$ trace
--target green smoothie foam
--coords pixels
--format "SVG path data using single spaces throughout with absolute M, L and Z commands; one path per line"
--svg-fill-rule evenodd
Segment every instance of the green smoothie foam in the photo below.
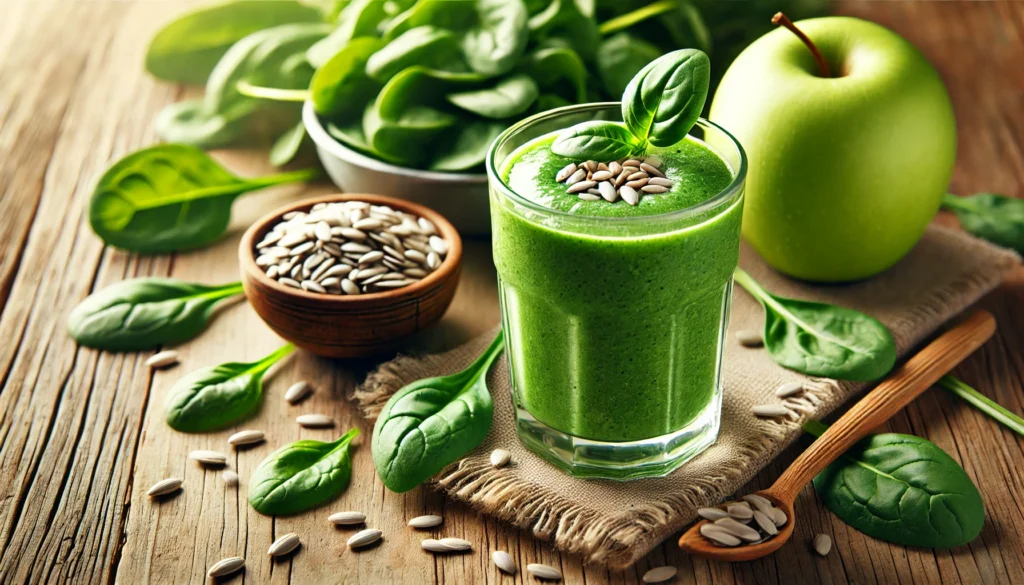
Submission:
M 725 190 L 734 179 L 734 171 L 706 145 L 690 138 L 674 146 L 649 151 L 663 161 L 662 170 L 674 184 L 668 193 L 644 196 L 636 207 L 623 202 L 582 201 L 554 179 L 557 172 L 570 161 L 550 151 L 553 135 L 548 134 L 523 145 L 507 158 L 499 175 L 518 196 L 557 213 L 545 214 L 509 202 L 506 196 L 492 188 L 493 253 L 499 276 L 504 323 L 517 402 L 537 420 L 563 433 L 594 440 L 617 442 L 638 440 L 667 435 L 684 427 L 708 409 L 717 391 L 721 341 L 733 270 L 737 264 L 742 199 L 738 196 L 698 216 L 678 212 L 704 202 Z M 623 217 L 650 216 L 647 225 L 622 226 Z

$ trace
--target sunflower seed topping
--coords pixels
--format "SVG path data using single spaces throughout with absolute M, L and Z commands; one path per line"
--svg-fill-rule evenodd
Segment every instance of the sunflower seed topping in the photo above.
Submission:
M 556 182 L 565 184 L 567 194 L 576 194 L 581 201 L 594 202 L 603 200 L 608 203 L 615 203 L 620 199 L 633 206 L 637 206 L 643 196 L 662 194 L 671 191 L 674 184 L 659 168 L 664 164 L 658 157 L 651 156 L 642 160 L 630 159 L 623 161 L 598 162 L 594 161 L 571 162 L 557 172 L 554 178 Z

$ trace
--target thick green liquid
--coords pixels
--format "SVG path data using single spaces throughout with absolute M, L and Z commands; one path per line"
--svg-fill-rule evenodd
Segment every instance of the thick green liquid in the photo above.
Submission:
M 716 395 L 723 335 L 733 272 L 738 260 L 742 197 L 738 197 L 699 218 L 651 217 L 660 227 L 639 229 L 647 235 L 629 235 L 606 229 L 600 219 L 592 231 L 566 218 L 523 211 L 508 202 L 506 196 L 492 188 L 493 253 L 499 275 L 503 317 L 517 402 L 539 421 L 559 431 L 582 438 L 619 442 L 653 438 L 681 429 L 705 411 Z M 725 190 L 734 175 L 724 161 L 701 143 L 689 140 L 673 147 L 655 151 L 674 185 L 669 193 L 644 197 L 636 208 L 623 202 L 582 202 L 552 178 L 568 161 L 550 152 L 551 134 L 529 142 L 510 156 L 500 174 L 514 192 L 545 207 L 574 215 L 605 216 L 612 225 L 621 216 L 653 216 L 694 206 Z

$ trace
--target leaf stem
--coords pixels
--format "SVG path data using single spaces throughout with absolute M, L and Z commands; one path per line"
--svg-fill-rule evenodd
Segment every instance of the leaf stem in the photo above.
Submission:
M 676 0 L 661 0 L 638 9 L 608 20 L 599 26 L 598 30 L 601 35 L 607 35 L 624 30 L 634 25 L 647 19 L 670 11 L 676 9 L 678 5 Z
M 187 201 L 222 196 L 233 193 L 239 194 L 276 185 L 309 180 L 319 176 L 320 170 L 311 168 L 249 179 L 239 179 L 239 182 L 200 188 L 183 192 L 174 193 L 160 197 L 149 198 L 143 202 L 135 202 L 136 210 L 151 209 Z
M 242 282 L 238 281 L 219 286 L 217 289 L 201 295 L 207 298 L 216 299 L 220 299 L 236 295 L 243 292 L 243 287 Z
M 823 78 L 829 78 L 833 77 L 827 62 L 821 52 L 809 37 L 798 28 L 795 25 L 784 13 L 778 12 L 773 17 L 771 21 L 773 25 L 782 26 L 789 30 L 794 34 L 809 48 L 815 59 Z
M 264 371 L 284 357 L 290 354 L 295 350 L 295 345 L 288 343 L 268 355 L 257 362 L 253 370 L 258 371 Z
M 966 211 L 975 211 L 976 207 L 967 199 L 947 192 L 942 199 L 942 206 L 948 209 Z
M 246 183 L 253 186 L 251 190 L 259 189 L 282 184 L 304 182 L 318 178 L 320 175 L 320 170 L 315 168 L 308 168 L 265 176 L 246 180 Z
M 1024 419 L 992 400 L 964 382 L 953 376 L 947 374 L 939 380 L 938 384 L 948 391 L 964 400 L 976 408 L 1018 434 L 1024 437 Z
M 352 428 L 342 436 L 337 439 L 334 443 L 334 448 L 333 450 L 348 445 L 356 437 L 360 434 L 360 430 L 357 428 Z
M 260 99 L 283 102 L 304 102 L 311 98 L 309 89 L 289 89 L 261 86 L 254 85 L 246 80 L 242 80 L 235 85 L 238 92 L 245 96 Z

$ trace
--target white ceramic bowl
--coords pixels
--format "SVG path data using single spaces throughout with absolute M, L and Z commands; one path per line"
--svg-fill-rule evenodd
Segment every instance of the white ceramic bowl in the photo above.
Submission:
M 436 172 L 404 168 L 368 157 L 345 146 L 328 134 L 315 112 L 312 102 L 306 101 L 303 110 L 303 120 L 307 131 L 315 143 L 320 160 L 333 181 L 343 192 L 379 194 L 409 200 L 431 208 L 443 215 L 464 235 L 482 235 L 490 233 L 490 223 L 487 179 L 485 174 L 461 174 Z

